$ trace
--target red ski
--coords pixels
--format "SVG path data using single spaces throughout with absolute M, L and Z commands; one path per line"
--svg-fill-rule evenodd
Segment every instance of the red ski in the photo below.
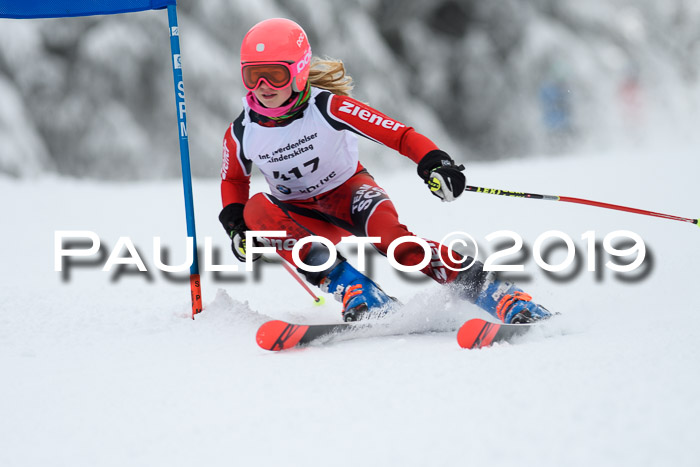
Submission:
M 537 324 L 509 324 L 489 322 L 481 319 L 471 319 L 462 325 L 459 330 L 457 336 L 458 345 L 463 348 L 471 349 L 487 347 L 497 342 L 510 342 L 514 337 L 523 335 L 532 329 Z
M 322 337 L 340 333 L 352 328 L 354 326 L 349 323 L 325 324 L 308 325 L 294 324 L 278 320 L 273 320 L 265 323 L 259 328 L 256 337 L 256 342 L 262 349 L 274 351 L 284 350 L 307 344 Z
M 353 337 L 369 337 L 367 332 L 358 332 L 362 329 L 375 329 L 372 323 L 296 324 L 274 319 L 265 323 L 259 327 L 256 337 L 257 344 L 265 350 L 278 351 L 304 346 L 316 341 L 330 342 L 334 336 L 341 335 L 347 336 L 350 332 L 355 331 Z M 486 347 L 498 342 L 509 342 L 515 337 L 525 334 L 538 324 L 512 324 L 494 323 L 479 319 L 472 319 L 463 324 L 458 331 L 457 339 L 460 346 L 469 349 Z M 383 333 L 377 335 L 394 335 L 390 333 Z

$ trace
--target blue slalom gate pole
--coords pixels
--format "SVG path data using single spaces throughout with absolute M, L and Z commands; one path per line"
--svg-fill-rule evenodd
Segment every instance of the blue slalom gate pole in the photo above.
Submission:
M 167 8 L 168 12 L 175 94 L 177 112 L 182 174 L 185 199 L 187 234 L 193 243 L 193 259 L 190 269 L 190 279 L 192 306 L 192 317 L 202 311 L 202 299 L 195 228 L 192 187 L 186 118 L 184 83 L 182 75 L 180 47 L 176 8 L 176 0 L 0 0 L 0 18 L 16 18 L 20 19 L 37 18 L 53 18 L 117 14 L 156 9 Z
M 193 240 L 193 261 L 190 268 L 190 281 L 192 305 L 192 318 L 202 311 L 202 299 L 195 226 L 193 199 L 187 127 L 186 122 L 185 94 L 182 68 L 176 5 L 171 4 L 167 6 L 169 23 L 171 50 L 176 104 L 178 121 L 179 142 L 186 214 L 187 236 Z

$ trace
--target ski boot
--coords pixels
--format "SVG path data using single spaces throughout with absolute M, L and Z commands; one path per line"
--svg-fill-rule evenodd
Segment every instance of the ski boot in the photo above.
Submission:
M 513 284 L 497 279 L 495 274 L 483 270 L 483 263 L 476 261 L 471 268 L 459 273 L 453 283 L 461 297 L 475 304 L 504 323 L 517 324 L 529 323 L 549 318 L 552 314 L 544 307 L 532 302 L 532 297 Z
M 335 265 L 321 281 L 319 287 L 325 292 L 332 293 L 337 300 L 343 303 L 342 317 L 345 322 L 356 321 L 364 319 L 384 316 L 390 310 L 396 299 L 385 294 L 377 284 L 355 269 L 346 261 L 341 261 Z
M 505 323 L 512 324 L 521 324 L 530 323 L 548 318 L 552 315 L 547 309 L 542 306 L 532 302 L 532 297 L 513 284 L 494 279 L 485 283 L 483 288 L 476 300 L 475 304 L 500 320 Z

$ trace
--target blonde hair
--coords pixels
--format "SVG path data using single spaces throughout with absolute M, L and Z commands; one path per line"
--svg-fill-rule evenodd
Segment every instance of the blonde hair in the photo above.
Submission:
M 345 66 L 342 61 L 337 59 L 313 57 L 310 66 L 309 81 L 310 85 L 316 87 L 327 90 L 335 94 L 342 96 L 351 96 L 351 92 L 353 88 L 353 82 L 352 77 L 346 74 Z

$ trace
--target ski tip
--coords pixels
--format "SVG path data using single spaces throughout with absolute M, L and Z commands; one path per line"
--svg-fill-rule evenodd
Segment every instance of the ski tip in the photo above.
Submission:
M 288 349 L 297 345 L 305 333 L 308 326 L 290 324 L 286 322 L 278 320 L 265 322 L 258 330 L 256 336 L 256 342 L 262 349 L 276 351 Z
M 491 344 L 500 326 L 499 324 L 491 323 L 481 319 L 471 319 L 461 326 L 457 335 L 457 340 L 460 347 L 468 349 L 472 349 L 485 347 Z

